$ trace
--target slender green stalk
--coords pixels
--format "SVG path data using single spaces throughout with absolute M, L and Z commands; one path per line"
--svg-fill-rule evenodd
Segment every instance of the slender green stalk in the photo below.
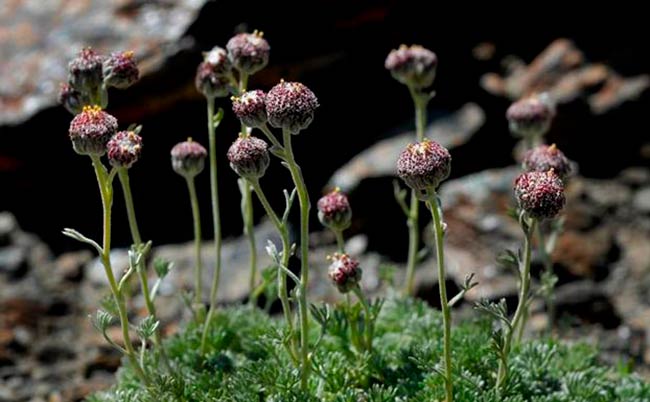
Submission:
M 202 283 L 203 271 L 203 267 L 201 251 L 202 238 L 202 234 L 199 204 L 195 184 L 194 177 L 186 177 L 186 180 L 191 203 L 192 214 L 193 218 L 194 238 L 195 265 L 194 276 L 195 295 L 194 302 L 197 306 L 203 303 L 203 287 Z
M 361 338 L 359 336 L 357 324 L 357 320 L 353 320 L 351 319 L 356 318 L 353 314 L 353 306 L 351 298 L 349 293 L 345 294 L 347 308 L 349 313 L 348 317 L 350 329 L 350 333 L 351 341 L 354 347 L 361 351 L 364 349 L 364 340 Z
M 537 223 L 536 220 L 532 220 L 529 229 L 525 234 L 524 249 L 524 258 L 519 269 L 520 275 L 520 289 L 518 305 L 511 324 L 507 330 L 504 343 L 503 350 L 506 360 L 510 352 L 514 333 L 520 324 L 523 317 L 527 309 L 530 285 L 530 272 L 532 249 L 531 240 Z M 506 381 L 508 373 L 507 361 L 501 360 L 499 364 L 496 386 L 497 390 L 501 390 Z
M 215 269 L 211 286 L 209 301 L 210 305 L 204 324 L 200 350 L 201 355 L 205 355 L 207 344 L 207 336 L 210 330 L 210 325 L 216 309 L 218 288 L 220 280 L 221 268 L 221 251 L 222 245 L 220 216 L 218 190 L 218 177 L 216 155 L 216 144 L 214 120 L 214 98 L 207 97 L 207 111 L 209 142 L 210 175 L 211 193 L 211 200 L 215 248 Z
M 118 175 L 122 187 L 132 239 L 136 249 L 140 250 L 142 243 L 142 239 L 139 230 L 135 213 L 135 209 L 131 189 L 128 171 L 125 167 L 118 169 Z M 140 265 L 137 269 L 140 280 L 141 288 L 149 316 L 156 317 L 156 309 L 149 289 L 145 257 L 140 258 Z M 153 341 L 160 353 L 163 363 L 169 371 L 171 369 L 166 353 L 162 345 L 162 341 L 159 328 L 154 333 Z
M 146 386 L 150 386 L 150 380 L 140 365 L 135 351 L 130 338 L 129 329 L 128 315 L 125 302 L 123 296 L 119 290 L 117 282 L 113 273 L 110 259 L 111 243 L 111 221 L 113 196 L 112 185 L 110 182 L 106 171 L 98 156 L 91 156 L 92 161 L 100 191 L 103 210 L 103 241 L 101 259 L 118 311 L 124 342 L 124 349 L 129 360 L 136 374 L 143 382 Z
M 366 351 L 370 353 L 372 352 L 372 347 L 373 335 L 374 329 L 373 329 L 371 313 L 369 306 L 361 289 L 358 285 L 351 290 L 354 292 L 362 306 L 364 311 L 365 337 Z
M 284 223 L 280 220 L 268 201 L 260 185 L 258 180 L 250 181 L 250 184 L 264 208 L 268 216 L 276 228 L 281 237 L 282 245 L 282 262 L 283 266 L 288 267 L 290 256 L 290 248 L 291 248 L 288 229 Z M 280 300 L 289 332 L 291 335 L 290 342 L 290 353 L 297 361 L 296 354 L 297 356 L 295 345 L 293 320 L 287 292 L 287 281 L 286 274 L 280 268 L 278 275 L 278 296 Z
M 404 293 L 410 295 L 414 294 L 415 269 L 418 261 L 418 249 L 420 241 L 419 216 L 419 209 L 420 203 L 416 196 L 415 191 L 411 191 L 411 200 L 410 211 L 408 215 L 407 224 L 409 231 L 409 245 Z M 418 142 L 423 141 L 425 128 L 427 117 L 427 111 L 428 95 L 422 94 L 409 85 L 409 90 L 414 103 L 415 111 L 416 137 Z
M 427 203 L 432 215 L 434 226 L 434 232 L 436 247 L 437 265 L 439 289 L 441 305 L 441 309 L 443 314 L 444 340 L 444 365 L 446 402 L 452 402 L 453 398 L 452 368 L 451 353 L 451 314 L 447 296 L 445 276 L 444 249 L 444 235 L 442 223 L 442 212 L 438 200 L 437 195 L 434 193 Z
M 344 244 L 343 231 L 339 230 L 332 230 L 335 234 L 337 243 L 338 252 L 342 254 L 345 253 Z
M 286 162 L 297 190 L 300 208 L 300 230 L 301 288 L 298 297 L 298 301 L 300 328 L 300 347 L 302 367 L 301 378 L 301 385 L 302 389 L 306 389 L 308 385 L 308 381 L 311 367 L 309 360 L 309 346 L 308 341 L 309 329 L 307 296 L 307 292 L 309 273 L 309 219 L 310 203 L 308 194 L 301 171 L 294 158 L 291 141 L 291 133 L 288 129 L 283 129 L 283 144 L 285 151 Z

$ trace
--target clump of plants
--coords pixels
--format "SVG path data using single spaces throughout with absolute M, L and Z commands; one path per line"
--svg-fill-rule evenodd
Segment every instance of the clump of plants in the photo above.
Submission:
M 69 82 L 61 87 L 60 101 L 74 116 L 68 131 L 75 153 L 89 157 L 97 179 L 102 207 L 103 239 L 98 242 L 68 228 L 63 233 L 96 249 L 108 279 L 111 295 L 92 318 L 95 328 L 125 357 L 113 389 L 89 397 L 90 401 L 447 401 L 649 401 L 650 386 L 629 372 L 616 372 L 599 365 L 595 349 L 584 345 L 566 346 L 550 338 L 521 341 L 532 296 L 543 295 L 551 311 L 554 279 L 550 256 L 561 227 L 559 216 L 565 204 L 564 186 L 571 170 L 570 161 L 555 147 L 541 144 L 554 111 L 537 98 L 519 101 L 507 111 L 513 133 L 523 138 L 529 149 L 522 162 L 524 172 L 514 181 L 515 217 L 522 228 L 523 249 L 505 254 L 501 262 L 514 268 L 520 284 L 517 311 L 508 312 L 505 303 L 480 302 L 476 307 L 489 314 L 452 326 L 452 309 L 476 283 L 469 276 L 458 294 L 449 296 L 445 284 L 445 233 L 451 229 L 445 222 L 437 187 L 451 174 L 452 158 L 448 150 L 425 135 L 426 113 L 438 60 L 434 53 L 420 46 L 403 46 L 389 53 L 385 66 L 393 76 L 408 88 L 415 105 L 416 141 L 406 147 L 396 161 L 396 173 L 410 189 L 410 194 L 395 184 L 395 196 L 406 216 L 409 230 L 409 250 L 404 288 L 373 299 L 364 292 L 361 263 L 345 251 L 344 232 L 350 225 L 352 214 L 350 199 L 339 189 L 332 190 L 316 202 L 318 218 L 336 236 L 337 252 L 329 256 L 328 276 L 343 298 L 339 304 L 319 304 L 309 300 L 309 220 L 312 209 L 306 185 L 292 142 L 303 140 L 320 104 L 316 96 L 304 83 L 281 80 L 267 92 L 248 89 L 249 78 L 268 64 L 270 47 L 260 32 L 236 34 L 224 48 L 216 47 L 205 53 L 195 77 L 196 87 L 206 98 L 208 149 L 191 137 L 171 149 L 171 168 L 186 180 L 192 212 L 196 253 L 192 294 L 183 296 L 193 316 L 179 333 L 163 341 L 154 303 L 160 285 L 173 265 L 170 261 L 154 260 L 152 276 L 146 262 L 152 243 L 141 238 L 128 175 L 143 151 L 142 126 L 132 125 L 120 132 L 118 120 L 107 112 L 109 88 L 124 89 L 136 82 L 139 75 L 133 52 L 102 56 L 86 48 L 69 64 Z M 220 309 L 217 302 L 221 268 L 221 227 L 216 159 L 223 154 L 240 178 L 242 224 L 250 245 L 250 304 Z M 420 261 L 420 202 L 430 211 L 435 242 L 435 267 L 428 267 L 438 278 L 441 311 L 437 311 L 412 298 L 415 270 Z M 200 249 L 203 236 L 195 182 L 204 169 L 207 158 L 210 176 L 215 265 L 207 298 L 203 293 L 203 266 Z M 120 277 L 111 262 L 111 229 L 116 177 L 120 185 L 132 238 L 128 265 Z M 252 210 L 256 198 L 279 234 L 280 245 L 267 240 L 266 249 L 273 263 L 262 276 L 258 272 Z M 293 189 L 283 189 L 285 209 L 277 212 L 268 201 L 262 179 L 271 163 L 280 163 L 292 179 Z M 217 128 L 227 113 L 215 109 L 217 100 L 229 97 L 241 127 L 228 151 L 216 149 Z M 127 289 L 132 278 L 139 282 L 148 315 L 133 323 L 128 313 L 130 294 Z M 535 243 L 545 263 L 545 276 L 538 288 L 532 283 L 529 271 Z M 257 307 L 256 298 L 262 292 L 281 303 L 283 318 L 272 317 Z M 299 240 L 292 244 L 289 232 L 289 215 L 297 207 L 300 213 Z M 292 257 L 301 260 L 298 274 L 288 268 Z M 111 338 L 111 325 L 120 325 L 121 339 Z

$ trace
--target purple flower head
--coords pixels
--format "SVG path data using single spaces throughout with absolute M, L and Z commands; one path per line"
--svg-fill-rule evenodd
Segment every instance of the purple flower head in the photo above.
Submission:
M 273 127 L 285 129 L 289 130 L 292 134 L 297 134 L 303 129 L 307 128 L 313 119 L 315 110 L 319 107 L 318 99 L 310 89 L 301 83 L 297 82 L 285 82 L 283 79 L 279 84 L 275 85 L 267 94 L 266 99 L 266 110 L 269 122 Z
M 362 270 L 359 266 L 359 262 L 355 259 L 346 254 L 340 254 L 336 253 L 328 258 L 331 262 L 328 270 L 328 274 L 331 280 L 341 293 L 347 293 L 359 284 L 362 278 Z
M 106 153 L 106 146 L 108 142 L 117 130 L 118 126 L 117 118 L 101 110 L 100 106 L 84 106 L 82 112 L 75 116 L 70 124 L 69 131 L 69 136 L 73 144 L 73 147 L 76 152 L 83 155 L 89 155 L 100 156 Z
M 133 131 L 121 131 L 114 135 L 107 144 L 108 158 L 111 165 L 118 168 L 130 168 L 140 157 L 142 150 L 142 138 Z
M 83 108 L 87 101 L 83 94 L 67 83 L 62 83 L 59 90 L 58 97 L 58 102 L 74 115 L 78 114 L 82 112 Z
M 102 71 L 103 57 L 99 55 L 89 47 L 81 50 L 75 58 L 71 60 L 68 66 L 68 81 L 71 86 L 83 93 L 94 93 L 101 85 L 103 81 L 103 75 Z
M 416 45 L 408 46 L 402 45 L 397 49 L 395 49 L 390 52 L 385 61 L 385 67 L 395 79 L 404 84 L 412 87 L 416 89 L 423 89 L 431 86 L 435 78 L 438 61 L 436 54 L 422 46 Z
M 320 198 L 317 203 L 318 215 L 321 224 L 333 230 L 340 231 L 347 229 L 350 225 L 351 221 L 352 213 L 348 198 L 345 194 L 341 192 L 339 188 L 337 188 Z
M 549 129 L 554 113 L 553 107 L 546 101 L 537 96 L 524 98 L 512 104 L 508 109 L 506 113 L 506 117 L 509 122 L 510 131 L 515 135 L 520 137 L 539 136 L 544 134 Z
M 172 166 L 174 171 L 187 178 L 192 178 L 202 172 L 204 168 L 205 160 L 208 154 L 205 148 L 200 144 L 189 138 L 187 141 L 179 143 L 172 148 L 171 153 Z
M 433 191 L 437 188 L 440 182 L 449 176 L 451 167 L 451 156 L 448 150 L 436 142 L 426 139 L 424 141 L 410 144 L 402 151 L 398 158 L 397 165 L 397 174 L 410 187 L 416 192 L 421 199 L 425 199 Z
M 563 181 L 571 174 L 572 169 L 570 161 L 566 157 L 563 152 L 558 149 L 554 143 L 551 146 L 541 145 L 527 152 L 524 157 L 522 165 L 525 171 L 531 171 L 546 172 L 552 169 Z
M 536 219 L 554 218 L 561 210 L 564 206 L 565 202 L 564 188 L 561 178 L 552 170 L 545 172 L 532 171 L 520 174 L 515 180 L 514 189 L 515 196 L 520 207 L 530 216 Z
M 229 76 L 232 66 L 224 49 L 219 47 L 214 47 L 211 51 L 204 54 L 204 61 L 198 65 L 195 81 L 195 84 L 198 91 L 208 98 L 225 97 L 231 92 L 231 85 Z
M 139 80 L 139 70 L 135 60 L 133 51 L 126 51 L 128 52 L 114 53 L 103 61 L 103 72 L 104 82 L 107 87 L 114 87 L 120 89 L 124 89 L 129 87 Z
M 239 97 L 232 97 L 232 107 L 233 111 L 243 124 L 249 127 L 259 127 L 263 125 L 267 122 L 267 116 L 265 100 L 266 96 L 264 92 L 260 90 L 252 90 L 245 93 Z
M 248 74 L 253 74 L 262 69 L 268 64 L 270 49 L 268 42 L 263 37 L 263 32 L 255 31 L 252 33 L 243 33 L 236 35 L 229 40 L 226 46 L 230 59 L 235 68 Z
M 240 135 L 236 141 L 232 144 L 227 153 L 231 168 L 241 177 L 253 180 L 261 178 L 264 174 L 270 163 L 270 157 L 267 148 L 266 142 L 258 138 L 248 135 Z

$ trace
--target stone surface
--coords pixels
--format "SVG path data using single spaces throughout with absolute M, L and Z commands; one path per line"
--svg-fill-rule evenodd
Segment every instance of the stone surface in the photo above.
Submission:
M 42 109 L 55 104 L 60 82 L 67 80 L 66 66 L 68 62 L 81 47 L 91 46 L 105 53 L 127 50 L 134 50 L 144 74 L 155 71 L 168 56 L 176 52 L 183 42 L 179 40 L 206 0 L 190 0 L 145 2 L 133 0 L 74 0 L 70 1 L 54 0 L 43 1 L 23 0 L 12 0 L 0 2 L 0 74 L 3 78 L 0 82 L 0 125 L 20 123 Z

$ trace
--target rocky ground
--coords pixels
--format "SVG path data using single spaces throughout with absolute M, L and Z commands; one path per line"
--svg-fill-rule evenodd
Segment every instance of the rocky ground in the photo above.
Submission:
M 109 386 L 121 359 L 91 327 L 87 316 L 95 310 L 107 290 L 102 273 L 91 251 L 78 251 L 56 256 L 35 236 L 22 231 L 12 215 L 5 211 L 0 218 L 0 401 L 76 401 L 93 391 Z M 555 325 L 556 333 L 567 339 L 579 339 L 598 344 L 604 360 L 616 364 L 624 357 L 644 373 L 650 366 L 650 235 L 650 169 L 631 167 L 612 180 L 598 180 L 576 177 L 569 185 L 566 229 L 553 256 L 560 281 L 556 292 L 559 317 Z M 475 273 L 480 285 L 470 292 L 458 315 L 470 314 L 471 303 L 481 298 L 515 300 L 515 281 L 511 274 L 494 264 L 499 250 L 518 247 L 520 236 L 517 224 L 505 215 L 510 202 L 509 191 L 516 167 L 487 171 L 448 182 L 441 190 L 448 226 L 448 281 L 452 288 L 458 288 L 467 273 Z M 162 288 L 158 303 L 165 333 L 172 334 L 186 318 L 180 291 L 191 286 L 192 244 L 156 246 L 151 254 L 173 260 L 176 266 Z M 244 302 L 248 293 L 248 249 L 244 239 L 231 239 L 225 244 L 223 281 L 220 293 L 220 304 Z M 376 295 L 384 288 L 389 265 L 397 267 L 393 281 L 400 283 L 402 269 L 385 257 L 368 250 L 366 235 L 356 235 L 347 242 L 348 251 L 360 257 L 364 270 L 363 286 Z M 339 297 L 326 278 L 326 255 L 334 251 L 332 237 L 324 232 L 313 234 L 311 299 L 335 302 Z M 431 257 L 426 257 L 418 272 L 418 294 L 435 305 L 437 296 Z M 529 333 L 545 330 L 547 318 L 541 303 L 535 303 Z M 273 229 L 266 222 L 256 227 L 261 256 L 267 239 L 274 239 Z M 145 315 L 142 301 L 135 286 L 132 319 Z M 113 258 L 118 275 L 126 265 L 125 250 L 115 250 Z M 211 275 L 211 244 L 204 244 L 206 279 Z M 269 262 L 263 256 L 260 267 Z

